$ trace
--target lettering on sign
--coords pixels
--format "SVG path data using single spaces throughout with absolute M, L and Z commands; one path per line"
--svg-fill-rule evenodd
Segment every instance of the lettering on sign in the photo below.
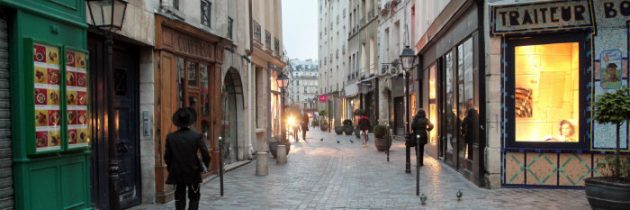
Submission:
M 603 3 L 604 13 L 604 17 L 607 18 L 614 18 L 622 16 L 623 17 L 630 17 L 630 0 L 625 0 L 621 1 L 615 1 L 605 2 Z
M 539 31 L 546 30 L 591 28 L 593 26 L 592 9 L 590 1 L 583 0 L 581 1 L 569 1 L 560 3 L 556 2 L 551 2 L 532 4 L 526 4 L 499 6 L 492 7 L 493 22 L 492 27 L 493 34 L 504 34 Z

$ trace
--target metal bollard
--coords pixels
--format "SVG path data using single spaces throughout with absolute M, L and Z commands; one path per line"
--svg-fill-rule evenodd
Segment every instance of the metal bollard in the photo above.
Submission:
M 219 137 L 219 168 L 220 186 L 220 195 L 223 196 L 224 194 L 224 187 L 223 176 L 224 172 L 223 153 L 223 148 L 224 144 L 223 139 L 222 137 Z
M 420 178 L 419 174 L 420 170 L 420 155 L 424 155 L 423 154 L 419 154 L 420 140 L 420 135 L 416 135 L 416 163 L 416 195 L 419 196 L 420 188 L 419 181 L 420 183 Z

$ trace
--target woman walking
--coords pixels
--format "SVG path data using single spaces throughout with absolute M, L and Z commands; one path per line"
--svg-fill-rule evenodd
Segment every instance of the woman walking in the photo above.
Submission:
M 426 118 L 426 114 L 423 110 L 419 110 L 414 117 L 412 122 L 413 138 L 419 141 L 417 145 L 417 157 L 419 160 L 419 165 L 423 167 L 423 160 L 424 146 L 427 142 L 428 136 L 428 131 L 431 131 L 434 127 L 432 123 Z

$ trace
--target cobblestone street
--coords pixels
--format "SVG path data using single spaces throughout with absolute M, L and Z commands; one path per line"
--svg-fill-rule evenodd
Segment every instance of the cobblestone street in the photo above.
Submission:
M 490 190 L 477 187 L 462 177 L 455 170 L 425 155 L 425 166 L 421 168 L 421 190 L 428 198 L 426 205 L 422 206 L 420 200 L 415 194 L 415 169 L 413 164 L 411 174 L 404 173 L 405 152 L 403 142 L 395 142 L 392 147 L 390 163 L 386 161 L 386 154 L 375 150 L 372 138 L 367 148 L 362 147 L 359 141 L 353 136 L 339 136 L 312 128 L 307 137 L 308 143 L 293 143 L 287 165 L 275 165 L 275 159 L 269 158 L 269 175 L 262 177 L 255 176 L 255 161 L 225 174 L 225 196 L 219 197 L 219 179 L 215 178 L 203 185 L 200 209 L 227 209 L 231 210 L 244 209 L 589 209 L 583 190 L 513 189 L 500 189 Z M 165 204 L 140 206 L 132 209 L 139 210 L 174 209 L 174 202 Z M 456 193 L 460 189 L 463 193 L 462 201 L 457 201 Z M 412 156 L 412 164 L 416 160 Z

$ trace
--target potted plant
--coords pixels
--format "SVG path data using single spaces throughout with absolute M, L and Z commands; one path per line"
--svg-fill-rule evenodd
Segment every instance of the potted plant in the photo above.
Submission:
M 312 126 L 314 127 L 318 127 L 319 125 L 319 121 L 317 120 L 313 120 L 311 123 Z
M 386 127 L 382 125 L 377 125 L 373 128 L 375 140 L 374 143 L 378 151 L 384 151 L 388 150 L 391 146 L 391 139 L 388 132 Z
M 338 135 L 342 135 L 344 130 L 345 129 L 341 126 L 335 126 L 335 133 Z
M 321 119 L 319 123 L 321 125 L 319 126 L 321 131 L 327 131 L 328 129 L 328 123 L 325 119 Z
M 347 119 L 343 121 L 343 131 L 344 131 L 346 135 L 352 135 L 352 134 L 354 130 L 352 123 L 353 122 L 349 119 Z
M 269 150 L 273 157 L 276 158 L 277 156 L 277 146 L 281 144 L 286 146 L 286 152 L 288 156 L 290 150 L 291 144 L 288 140 L 286 141 L 279 140 L 278 137 L 273 137 L 271 141 L 269 143 Z
M 605 124 L 608 123 L 616 125 L 616 148 L 614 156 L 607 156 L 603 162 L 598 164 L 604 171 L 602 177 L 593 177 L 585 179 L 586 194 L 590 205 L 594 209 L 630 209 L 630 174 L 628 174 L 628 161 L 621 162 L 620 154 L 620 136 L 619 134 L 622 123 L 627 122 L 630 118 L 630 88 L 626 87 L 613 93 L 605 93 L 596 101 L 594 109 L 594 118 L 597 122 Z
M 328 123 L 326 119 L 327 119 L 327 114 L 326 110 L 321 110 L 320 112 L 319 110 L 320 119 L 320 123 L 319 121 L 320 127 L 320 129 L 323 131 L 327 131 L 328 129 Z

